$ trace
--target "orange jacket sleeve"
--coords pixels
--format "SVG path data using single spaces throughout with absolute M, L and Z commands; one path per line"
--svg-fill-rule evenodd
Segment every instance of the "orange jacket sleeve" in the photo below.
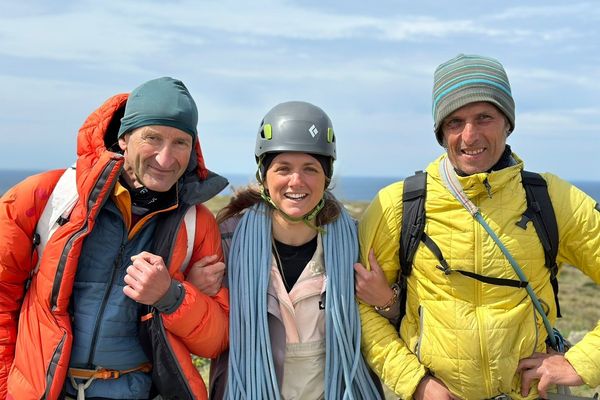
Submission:
M 13 187 L 0 198 L 0 398 L 6 398 L 6 380 L 14 358 L 15 346 L 19 313 L 25 292 L 25 285 L 37 261 L 37 255 L 33 250 L 33 235 L 39 218 L 47 202 L 48 198 L 62 171 L 53 171 L 32 176 Z
M 191 352 L 201 357 L 212 358 L 221 353 L 228 346 L 228 316 L 229 312 L 228 293 L 227 289 L 222 288 L 215 296 L 211 297 L 201 292 L 189 282 L 183 281 L 185 296 L 181 305 L 171 314 L 163 314 L 162 318 L 166 329 L 181 338 Z M 198 205 L 196 209 L 196 229 L 194 249 L 189 266 L 206 256 L 217 254 L 221 262 L 223 259 L 220 234 L 217 223 L 211 212 L 204 205 Z

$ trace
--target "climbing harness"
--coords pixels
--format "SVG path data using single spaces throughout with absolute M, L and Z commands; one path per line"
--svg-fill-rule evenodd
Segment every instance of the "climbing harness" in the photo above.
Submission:
M 69 368 L 68 372 L 68 376 L 72 385 L 77 391 L 77 400 L 85 400 L 85 390 L 97 379 L 117 379 L 123 375 L 134 372 L 140 372 L 147 373 L 152 370 L 152 363 L 144 363 L 137 367 L 125 370 L 115 370 L 98 367 L 97 369 L 91 369 Z M 83 380 L 82 382 L 78 382 L 77 380 Z

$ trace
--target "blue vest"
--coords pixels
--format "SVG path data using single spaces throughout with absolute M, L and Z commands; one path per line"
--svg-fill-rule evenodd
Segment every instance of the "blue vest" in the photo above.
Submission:
M 130 241 L 122 215 L 111 198 L 101 210 L 95 222 L 95 227 L 84 242 L 80 256 L 71 299 L 73 338 L 73 344 L 70 361 L 70 367 L 92 369 L 99 367 L 120 370 L 134 368 L 148 361 L 139 340 L 138 333 L 140 317 L 140 305 L 123 293 L 124 281 L 127 267 L 131 264 L 131 257 L 151 248 L 155 224 L 152 218 Z M 95 380 L 85 392 L 87 397 L 97 397 L 127 399 L 137 399 L 148 398 L 152 383 L 149 374 L 134 372 L 122 376 L 117 379 Z M 67 378 L 67 392 L 71 394 L 76 393 Z

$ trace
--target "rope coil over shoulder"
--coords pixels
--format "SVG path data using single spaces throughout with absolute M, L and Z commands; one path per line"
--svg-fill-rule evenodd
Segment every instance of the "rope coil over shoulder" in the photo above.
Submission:
M 280 399 L 280 391 L 275 370 L 269 332 L 266 294 L 269 283 L 271 256 L 271 210 L 262 202 L 246 211 L 234 233 L 229 257 L 230 319 L 230 341 L 227 388 L 225 398 L 230 399 Z M 359 315 L 354 293 L 354 275 L 352 266 L 358 257 L 358 243 L 355 223 L 342 207 L 340 218 L 327 226 L 327 233 L 323 237 L 324 254 L 327 277 L 325 302 L 326 326 L 325 399 L 380 399 L 379 394 L 360 352 L 361 333 Z

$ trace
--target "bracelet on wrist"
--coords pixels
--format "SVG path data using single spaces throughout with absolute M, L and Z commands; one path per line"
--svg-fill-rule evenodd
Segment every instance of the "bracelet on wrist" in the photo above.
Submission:
M 387 303 L 382 306 L 374 306 L 374 309 L 379 312 L 385 312 L 389 311 L 394 304 L 398 301 L 399 297 L 399 287 L 397 283 L 394 283 L 391 287 L 393 293 L 391 298 L 389 299 Z

